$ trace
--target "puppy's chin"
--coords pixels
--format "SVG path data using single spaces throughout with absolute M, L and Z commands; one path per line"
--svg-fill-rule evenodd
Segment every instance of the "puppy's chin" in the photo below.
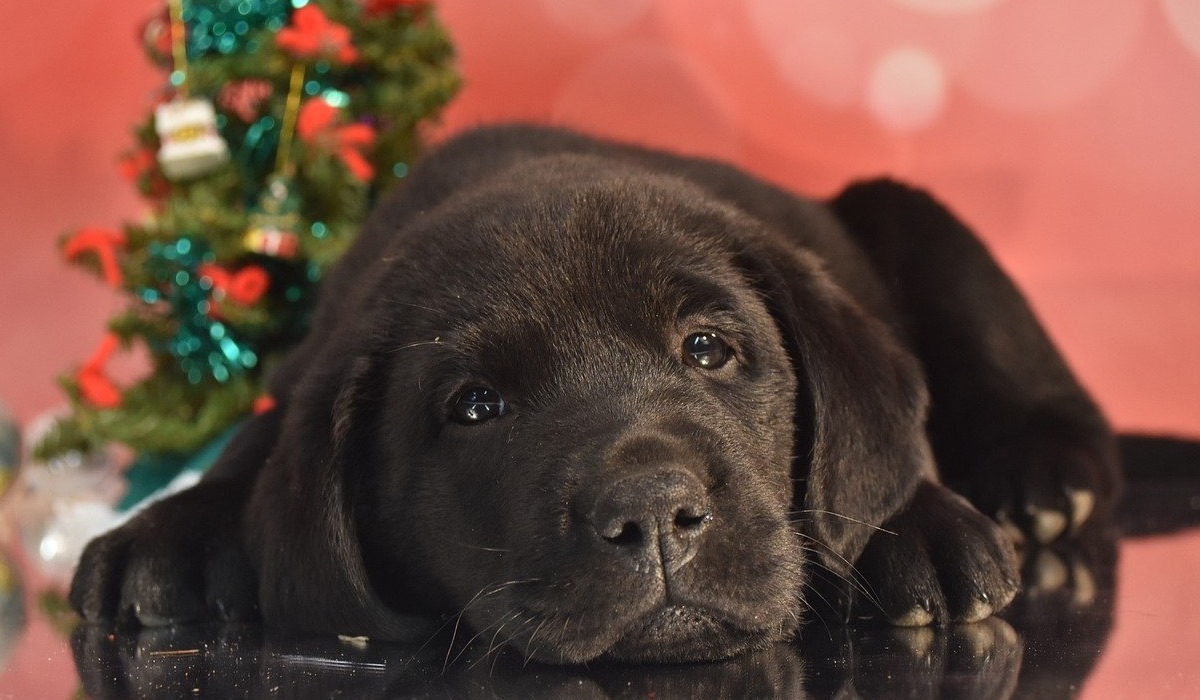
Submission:
M 581 664 L 596 660 L 624 663 L 680 663 L 720 661 L 791 638 L 794 632 L 782 623 L 769 628 L 747 629 L 731 622 L 718 613 L 699 607 L 680 604 L 668 604 L 653 609 L 610 634 L 589 635 L 564 639 L 537 647 L 529 656 L 540 661 L 553 664 Z
M 775 635 L 762 632 L 751 632 L 737 627 L 700 608 L 683 605 L 669 605 L 657 609 L 635 621 L 603 656 L 614 661 L 637 663 L 651 662 L 662 663 L 678 663 L 722 660 L 766 645 L 783 638 L 782 631 Z

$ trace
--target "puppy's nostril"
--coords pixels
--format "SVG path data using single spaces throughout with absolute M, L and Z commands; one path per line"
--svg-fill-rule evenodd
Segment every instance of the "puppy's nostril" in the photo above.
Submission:
M 688 509 L 680 509 L 676 514 L 673 521 L 674 525 L 677 530 L 698 530 L 704 527 L 712 518 L 711 513 L 705 512 L 697 514 Z
M 642 530 L 637 523 L 630 521 L 623 524 L 625 525 L 614 535 L 603 535 L 604 539 L 613 544 L 619 546 L 640 546 L 643 542 L 643 535 Z

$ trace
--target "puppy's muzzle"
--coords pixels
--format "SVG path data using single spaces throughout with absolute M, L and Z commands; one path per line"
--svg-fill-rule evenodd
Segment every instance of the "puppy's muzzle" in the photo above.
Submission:
M 702 483 L 690 472 L 675 466 L 638 472 L 618 479 L 601 491 L 590 519 L 592 525 L 604 545 L 623 562 L 642 574 L 673 574 L 690 561 L 699 549 L 703 535 L 713 518 L 711 504 Z

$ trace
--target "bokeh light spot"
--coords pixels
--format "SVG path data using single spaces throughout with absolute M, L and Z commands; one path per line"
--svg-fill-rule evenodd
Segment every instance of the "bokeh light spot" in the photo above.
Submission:
M 915 47 L 900 47 L 889 52 L 878 61 L 871 73 L 867 87 L 866 100 L 869 111 L 877 121 L 893 131 L 908 132 L 929 126 L 941 113 L 945 104 L 946 82 L 944 71 L 938 62 L 925 51 Z

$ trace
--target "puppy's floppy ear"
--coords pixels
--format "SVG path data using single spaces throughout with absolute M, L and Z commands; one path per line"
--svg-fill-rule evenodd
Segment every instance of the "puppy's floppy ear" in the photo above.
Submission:
M 363 635 L 402 641 L 413 639 L 429 631 L 429 620 L 396 613 L 372 590 L 357 533 L 353 501 L 354 481 L 370 451 L 372 423 L 382 399 L 383 363 L 368 354 L 355 354 L 348 343 L 331 343 L 316 358 L 292 398 L 279 445 L 261 474 L 247 512 L 249 548 L 259 567 L 259 596 L 265 621 L 285 627 L 353 635 Z
M 830 277 L 817 257 L 804 249 L 765 238 L 752 242 L 738 256 L 778 324 L 797 374 L 796 447 L 793 475 L 797 481 L 796 503 L 802 510 L 802 530 L 825 545 L 818 553 L 829 570 L 846 575 L 877 526 L 900 510 L 914 492 L 921 478 L 934 476 L 933 457 L 923 428 L 929 399 L 917 360 L 898 343 L 886 324 L 868 314 Z

